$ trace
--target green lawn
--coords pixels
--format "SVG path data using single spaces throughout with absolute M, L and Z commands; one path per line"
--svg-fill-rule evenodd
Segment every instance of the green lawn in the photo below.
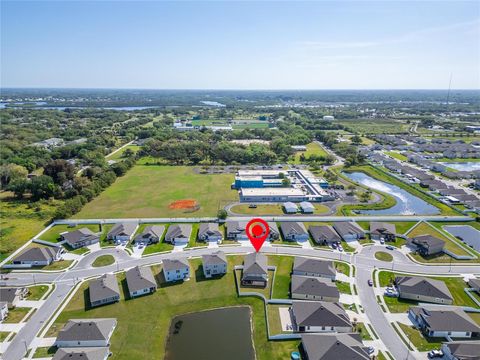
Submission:
M 57 347 L 56 346 L 53 346 L 49 347 L 41 347 L 37 348 L 33 356 L 33 358 L 45 358 L 50 357 L 50 358 L 56 353 L 57 349 Z
M 35 286 L 31 286 L 27 288 L 28 290 L 28 295 L 26 299 L 29 300 L 40 300 L 49 289 L 49 286 L 45 285 L 37 285 Z
M 147 255 L 162 252 L 169 251 L 173 250 L 174 246 L 172 244 L 165 242 L 163 240 L 158 243 L 150 245 L 147 246 L 144 251 L 142 255 Z
M 10 332 L 0 331 L 0 343 L 2 342 L 9 336 Z
M 193 223 L 192 226 L 192 231 L 190 237 L 189 242 L 187 246 L 188 248 L 193 247 L 207 247 L 208 245 L 207 243 L 203 241 L 199 241 L 198 238 L 199 224 L 197 223 Z
M 287 333 L 289 332 L 284 332 L 282 331 L 281 322 L 279 311 L 280 308 L 287 308 L 290 306 L 288 305 L 282 304 L 284 305 L 268 304 L 267 307 L 268 319 L 268 323 L 270 334 L 271 335 L 275 335 L 283 333 Z
M 279 299 L 288 299 L 289 297 L 291 274 L 293 266 L 294 257 L 290 256 L 268 256 L 268 264 L 276 267 L 274 286 L 272 294 L 272 298 Z
M 260 216 L 265 215 L 284 215 L 285 213 L 282 204 L 261 204 L 254 208 L 250 208 L 248 204 L 239 204 L 241 205 L 236 205 L 231 208 L 231 211 L 238 214 L 247 215 L 256 215 Z M 330 211 L 330 208 L 324 205 L 320 204 L 315 204 L 315 209 L 314 214 L 324 214 Z
M 377 251 L 374 256 L 377 260 L 389 262 L 393 261 L 393 256 L 389 253 L 388 253 L 381 251 Z
M 329 154 L 317 143 L 313 142 L 306 145 L 307 149 L 306 151 L 299 151 L 295 153 L 294 158 L 290 163 L 295 164 L 299 164 L 301 163 L 300 158 L 301 154 L 302 154 L 307 158 L 312 155 L 319 156 L 326 156 Z
M 411 344 L 416 347 L 418 351 L 428 351 L 436 349 L 440 349 L 442 344 L 446 340 L 443 338 L 430 338 L 423 335 L 420 331 L 416 329 L 411 326 L 400 323 L 397 323 L 410 340 Z
M 22 307 L 16 307 L 12 309 L 9 309 L 8 317 L 2 322 L 5 323 L 19 323 L 26 315 L 31 309 L 32 308 Z
M 118 178 L 116 182 L 83 208 L 75 217 L 82 218 L 173 217 L 216 216 L 218 209 L 233 201 L 238 201 L 238 195 L 235 190 L 231 190 L 230 186 L 234 179 L 234 174 L 196 174 L 193 167 L 179 166 L 159 166 L 135 165 L 125 176 Z M 174 200 L 193 199 L 197 201 L 200 207 L 197 211 L 190 212 L 182 209 L 170 209 L 169 206 Z
M 354 326 L 354 332 L 357 332 L 361 334 L 362 340 L 373 340 L 368 331 L 366 328 L 365 324 L 361 322 L 357 322 L 356 326 Z
M 41 270 L 56 271 L 63 270 L 69 267 L 74 261 L 75 260 L 61 260 L 59 261 L 55 261 L 51 264 L 47 266 L 41 267 Z
M 110 265 L 114 263 L 115 262 L 115 258 L 111 255 L 102 255 L 98 257 L 97 257 L 92 264 L 93 267 L 101 267 Z
M 386 151 L 385 154 L 390 156 L 401 161 L 407 161 L 407 157 L 403 155 L 398 152 L 394 151 Z
M 97 224 L 83 224 L 78 226 L 62 225 L 56 225 L 51 228 L 46 232 L 40 236 L 40 239 L 54 243 L 57 243 L 60 239 L 60 234 L 64 232 L 71 232 L 83 228 L 87 228 L 94 232 L 100 232 L 100 226 Z
M 334 264 L 337 272 L 343 273 L 344 275 L 349 276 L 350 276 L 350 268 L 349 264 L 343 262 L 335 261 Z
M 229 271 L 225 276 L 210 280 L 204 279 L 200 259 L 195 259 L 191 261 L 193 277 L 188 282 L 170 284 L 165 284 L 159 266 L 152 268 L 160 286 L 156 293 L 146 296 L 126 301 L 122 298 L 119 303 L 107 305 L 97 308 L 89 309 L 85 302 L 87 284 L 85 284 L 74 294 L 72 299 L 56 320 L 54 326 L 48 330 L 47 336 L 55 336 L 68 319 L 75 318 L 116 318 L 118 323 L 112 337 L 110 349 L 115 355 L 115 359 L 163 358 L 165 341 L 167 337 L 171 319 L 177 315 L 203 310 L 228 306 L 247 305 L 251 307 L 253 314 L 252 325 L 254 330 L 253 336 L 257 359 L 288 359 L 291 352 L 298 349 L 299 341 L 281 341 L 271 342 L 267 341 L 264 302 L 256 297 L 237 297 L 233 269 L 233 265 L 243 263 L 243 256 L 228 256 Z M 146 332 L 145 324 L 149 324 Z
M 469 255 L 466 250 L 453 240 L 446 236 L 438 230 L 431 226 L 427 223 L 423 222 L 415 227 L 413 230 L 408 233 L 408 237 L 413 238 L 417 236 L 428 234 L 436 237 L 445 241 L 445 249 L 446 249 L 458 255 Z
M 350 283 L 347 282 L 337 281 L 335 283 L 340 293 L 351 294 L 352 294 L 350 286 Z

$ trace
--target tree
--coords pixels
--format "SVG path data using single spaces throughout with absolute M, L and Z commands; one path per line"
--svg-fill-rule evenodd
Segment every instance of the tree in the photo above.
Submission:
M 224 209 L 220 209 L 219 211 L 218 209 L 217 217 L 222 220 L 225 220 L 227 218 L 228 214 L 226 210 Z
M 10 183 L 7 188 L 8 190 L 13 192 L 16 198 L 20 199 L 23 198 L 24 194 L 29 190 L 30 185 L 30 181 L 29 181 L 25 179 L 17 179 L 15 180 L 10 182 Z
M 356 145 L 358 145 L 362 144 L 363 141 L 362 140 L 360 136 L 356 135 L 355 135 L 351 138 L 351 142 Z
M 44 168 L 44 175 L 48 176 L 57 184 L 61 185 L 68 180 L 72 180 L 75 176 L 75 169 L 73 165 L 62 159 L 56 159 L 58 160 L 53 160 L 46 164 Z
M 28 174 L 28 172 L 26 168 L 20 165 L 12 164 L 8 164 L 0 166 L 0 179 L 2 188 L 8 185 L 10 182 L 15 181 L 21 179 L 25 179 Z
M 291 182 L 289 178 L 286 178 L 282 179 L 282 186 L 285 187 L 290 187 L 291 183 Z
M 53 180 L 50 176 L 43 175 L 41 176 L 35 177 L 31 180 L 30 187 L 30 191 L 34 200 L 47 199 L 54 196 L 55 192 L 56 192 L 57 188 Z

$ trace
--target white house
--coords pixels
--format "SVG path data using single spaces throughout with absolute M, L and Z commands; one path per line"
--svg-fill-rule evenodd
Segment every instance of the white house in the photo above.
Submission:
M 292 214 L 297 213 L 298 209 L 297 205 L 295 203 L 291 202 L 285 202 L 284 204 L 283 202 L 283 207 L 286 213 Z
M 168 282 L 183 280 L 190 278 L 190 269 L 189 265 L 188 260 L 184 259 L 175 259 L 171 260 L 166 258 L 163 262 L 163 269 L 165 280 Z
M 202 258 L 203 271 L 206 278 L 209 278 L 213 276 L 218 275 L 226 274 L 227 270 L 227 261 L 225 253 L 222 251 L 218 251 L 208 255 L 203 255 Z
M 305 201 L 303 202 L 301 202 L 300 205 L 301 211 L 304 213 L 314 213 L 315 209 L 314 205 L 312 203 Z

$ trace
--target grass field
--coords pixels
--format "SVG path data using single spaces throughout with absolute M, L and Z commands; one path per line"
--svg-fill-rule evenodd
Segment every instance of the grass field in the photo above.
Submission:
M 407 161 L 407 157 L 403 155 L 398 152 L 394 151 L 386 151 L 385 154 L 390 156 L 401 161 Z
M 85 301 L 87 294 L 87 284 L 82 285 L 48 331 L 47 336 L 55 336 L 68 319 L 75 318 L 117 318 L 117 326 L 112 336 L 110 349 L 115 355 L 115 359 L 163 358 L 165 342 L 171 320 L 174 316 L 191 312 L 228 306 L 247 305 L 251 307 L 253 315 L 252 323 L 253 329 L 253 336 L 257 359 L 284 359 L 289 358 L 291 352 L 298 349 L 299 341 L 281 341 L 271 342 L 267 341 L 267 337 L 264 304 L 262 300 L 252 297 L 238 297 L 234 279 L 233 266 L 243 263 L 243 256 L 228 256 L 229 271 L 225 276 L 210 280 L 204 279 L 200 259 L 195 259 L 191 261 L 193 277 L 184 283 L 165 284 L 159 266 L 152 268 L 160 286 L 154 294 L 126 301 L 123 291 L 120 302 L 96 308 L 90 309 Z M 117 276 L 120 283 L 124 277 L 124 273 Z M 147 323 L 149 331 L 145 331 Z
M 102 255 L 98 257 L 97 257 L 92 264 L 93 267 L 101 267 L 110 265 L 114 263 L 115 262 L 115 258 L 111 255 Z
M 374 256 L 377 260 L 389 262 L 393 261 L 393 256 L 390 254 L 385 252 L 379 251 L 377 251 Z
M 336 120 L 335 122 L 345 126 L 353 132 L 364 134 L 390 134 L 402 133 L 407 132 L 410 125 L 403 121 L 392 119 L 358 119 L 346 120 L 342 119 L 340 120 Z
M 28 287 L 28 295 L 25 300 L 40 300 L 49 289 L 49 286 L 45 285 L 35 285 L 37 286 L 32 286 Z
M 317 143 L 313 142 L 306 145 L 307 149 L 306 151 L 299 151 L 294 154 L 294 159 L 289 163 L 296 164 L 300 164 L 300 157 L 302 153 L 306 158 L 307 158 L 312 155 L 319 156 L 326 156 L 329 154 Z
M 255 208 L 249 208 L 249 204 L 239 204 L 241 205 L 236 205 L 231 208 L 231 211 L 238 214 L 247 215 L 284 215 L 285 213 L 282 204 L 260 204 Z M 324 214 L 331 210 L 327 206 L 320 204 L 314 204 L 315 208 L 314 214 Z
M 138 152 L 141 148 L 140 146 L 136 145 L 128 145 L 112 155 L 106 157 L 107 160 L 115 160 L 117 161 L 122 159 L 123 155 L 124 152 L 128 149 L 132 150 L 134 153 Z
M 19 323 L 26 315 L 31 309 L 32 308 L 22 307 L 15 307 L 14 309 L 10 309 L 8 315 L 7 319 L 4 320 L 3 323 Z
M 2 342 L 9 336 L 10 332 L 2 331 L 0 331 L 0 342 Z
M 229 189 L 234 178 L 233 174 L 219 174 L 213 175 L 195 174 L 193 167 L 177 166 L 151 166 L 137 165 L 124 176 L 116 180 L 114 184 L 85 206 L 82 211 L 75 215 L 76 218 L 125 218 L 148 217 L 183 217 L 216 216 L 218 210 L 229 202 L 238 201 L 237 191 Z M 200 204 L 200 209 L 190 213 L 180 209 L 168 209 L 171 202 L 184 199 L 194 199 Z
M 400 327 L 407 336 L 412 344 L 416 347 L 418 351 L 428 351 L 441 348 L 442 343 L 446 339 L 438 338 L 430 338 L 426 337 L 418 330 L 409 325 L 398 323 Z

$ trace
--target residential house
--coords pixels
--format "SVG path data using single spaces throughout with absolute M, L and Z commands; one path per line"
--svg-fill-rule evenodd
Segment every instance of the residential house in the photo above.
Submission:
M 412 243 L 417 245 L 417 251 L 423 256 L 429 256 L 438 254 L 442 253 L 446 242 L 438 238 L 428 234 L 422 235 L 413 238 Z
M 337 360 L 341 359 L 356 360 L 369 360 L 370 358 L 366 346 L 363 345 L 360 333 L 338 333 L 336 334 L 302 334 L 301 341 L 302 351 L 306 360 Z
M 188 279 L 190 276 L 190 268 L 188 260 L 184 259 L 164 259 L 163 262 L 163 270 L 165 279 L 167 282 L 171 282 L 176 281 Z
M 242 286 L 257 287 L 266 287 L 268 280 L 268 268 L 267 257 L 260 253 L 255 252 L 245 255 L 241 281 Z
M 478 360 L 480 357 L 480 340 L 468 340 L 464 341 L 458 340 L 460 341 L 451 341 L 443 343 L 441 349 L 444 355 L 444 359 L 449 360 Z
M 107 360 L 111 354 L 108 347 L 83 347 L 81 348 L 59 348 L 51 360 Z
M 107 235 L 107 239 L 117 242 L 128 242 L 133 236 L 139 224 L 132 222 L 125 222 L 123 223 L 118 223 L 113 226 Z
M 153 273 L 149 267 L 141 267 L 137 266 L 126 271 L 126 280 L 129 292 L 131 298 L 155 292 L 157 289 L 157 284 L 154 277 Z
M 0 322 L 6 319 L 8 315 L 9 310 L 8 307 L 8 303 L 5 301 L 1 301 L 0 304 Z
M 428 308 L 424 307 L 411 307 L 409 310 L 409 317 L 414 320 L 415 325 L 428 337 L 439 337 L 460 338 L 470 338 L 474 334 L 480 333 L 480 328 L 472 318 L 461 308 L 452 308 L 446 309 L 435 307 Z
M 192 224 L 173 224 L 169 226 L 169 227 L 165 236 L 165 241 L 171 243 L 175 245 L 183 245 L 188 243 L 192 232 Z
M 303 214 L 304 213 L 313 214 L 315 210 L 315 208 L 313 204 L 309 202 L 305 201 L 300 203 L 300 207 Z
M 283 206 L 285 213 L 292 214 L 297 213 L 298 209 L 297 205 L 295 203 L 291 202 L 287 202 L 283 203 Z
M 473 279 L 469 279 L 468 283 L 469 287 L 473 289 L 479 294 L 480 294 L 480 279 L 478 278 L 471 278 Z
M 374 240 L 395 241 L 396 237 L 396 228 L 394 224 L 381 222 L 371 222 L 370 225 L 370 235 L 372 240 Z
M 226 238 L 230 240 L 248 240 L 248 237 L 246 233 L 246 227 L 248 223 L 247 221 L 226 221 Z M 269 229 L 269 233 L 268 240 L 275 240 L 279 238 L 279 231 L 277 226 L 275 222 L 268 222 Z
M 204 276 L 207 278 L 217 275 L 221 275 L 226 274 L 227 270 L 227 261 L 225 253 L 222 251 L 218 251 L 211 254 L 202 256 L 202 264 Z
M 116 302 L 120 300 L 120 293 L 118 283 L 115 274 L 105 274 L 97 279 L 91 280 L 89 284 L 89 291 L 90 303 L 92 307 L 98 306 L 102 305 Z
M 336 222 L 333 226 L 337 233 L 341 236 L 343 240 L 347 241 L 358 240 L 364 238 L 365 238 L 365 233 L 364 231 L 357 223 L 353 222 Z
M 442 304 L 453 304 L 453 297 L 445 283 L 442 281 L 419 276 L 397 276 L 394 282 L 397 288 L 399 294 L 399 298 L 422 302 L 426 302 Z
M 58 260 L 62 257 L 63 250 L 61 247 L 51 246 L 43 246 L 41 247 L 34 247 L 23 250 L 20 254 L 13 258 L 12 263 L 15 265 L 46 266 L 50 265 L 53 262 Z
M 23 300 L 28 294 L 28 292 L 27 288 L 23 287 L 0 287 L 0 300 L 7 303 L 7 307 L 10 309 L 15 307 L 19 301 Z
M 352 331 L 352 324 L 346 312 L 341 304 L 337 302 L 307 301 L 302 301 L 294 300 L 290 309 L 293 322 L 294 331 L 299 332 L 332 332 L 347 333 Z
M 218 242 L 222 240 L 223 236 L 219 229 L 219 227 L 218 223 L 201 223 L 199 227 L 198 238 L 199 240 L 208 242 L 211 241 Z
M 311 236 L 315 243 L 322 245 L 329 245 L 333 243 L 341 242 L 341 237 L 335 231 L 332 226 L 328 225 L 322 225 L 320 226 L 309 226 L 309 231 Z
M 98 319 L 72 319 L 68 321 L 59 333 L 55 342 L 54 345 L 60 348 L 87 347 L 108 347 L 113 332 L 117 324 L 116 319 L 110 318 L 100 318 Z
M 145 246 L 152 244 L 159 243 L 163 234 L 165 230 L 165 226 L 159 225 L 151 225 L 153 226 L 149 226 L 145 227 L 143 231 L 134 238 L 133 243 L 138 245 L 141 244 Z
M 82 228 L 71 232 L 67 232 L 60 234 L 61 241 L 63 241 L 72 248 L 75 249 L 94 244 L 100 242 L 100 233 L 95 233 L 87 228 Z
M 338 302 L 340 294 L 338 289 L 334 282 L 329 279 L 317 277 L 302 276 L 296 275 L 292 275 L 291 280 L 291 299 L 324 301 L 333 302 Z
M 336 272 L 335 267 L 333 261 L 315 259 L 300 257 L 295 257 L 294 260 L 292 275 L 294 275 L 320 277 L 329 279 L 335 282 L 336 276 Z
M 303 223 L 299 222 L 281 222 L 280 226 L 284 239 L 288 241 L 308 241 L 309 237 L 309 234 Z

